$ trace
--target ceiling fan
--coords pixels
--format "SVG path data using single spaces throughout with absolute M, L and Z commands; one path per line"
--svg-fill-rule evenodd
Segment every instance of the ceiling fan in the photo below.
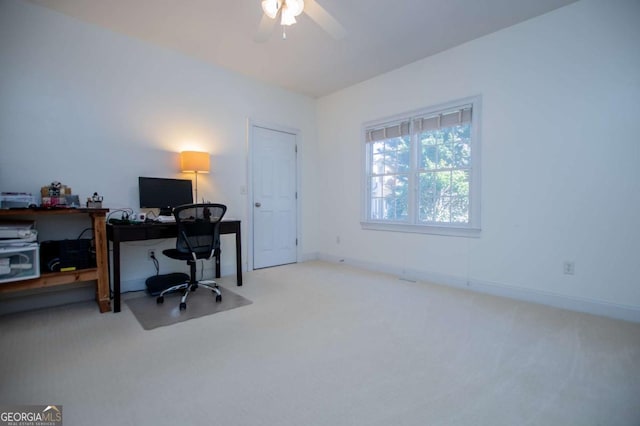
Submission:
M 308 16 L 335 39 L 341 39 L 346 36 L 346 31 L 341 24 L 314 0 L 262 0 L 261 4 L 264 13 L 259 25 L 258 31 L 253 39 L 257 42 L 263 42 L 267 40 L 271 34 L 275 26 L 276 20 L 280 15 L 280 23 L 283 29 L 283 39 L 286 39 L 286 27 L 297 23 L 295 17 L 304 12 Z

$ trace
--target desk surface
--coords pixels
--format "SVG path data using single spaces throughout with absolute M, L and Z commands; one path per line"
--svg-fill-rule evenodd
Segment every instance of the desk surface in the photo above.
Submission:
M 121 224 L 107 223 L 107 237 L 109 241 L 115 241 L 117 238 L 120 242 L 150 240 L 154 239 L 175 238 L 177 235 L 177 226 L 175 222 L 145 222 L 141 223 Z M 220 234 L 240 233 L 240 220 L 222 220 L 220 223 Z
M 107 224 L 107 242 L 113 242 L 113 282 L 114 312 L 120 312 L 120 243 L 131 241 L 140 241 L 158 239 L 173 238 L 177 237 L 177 227 L 176 223 L 144 222 L 145 223 L 124 224 Z M 242 286 L 241 236 L 241 220 L 222 220 L 220 223 L 220 234 L 235 234 L 236 252 L 236 269 L 237 285 Z M 216 269 L 216 278 L 220 278 L 220 255 L 215 257 Z

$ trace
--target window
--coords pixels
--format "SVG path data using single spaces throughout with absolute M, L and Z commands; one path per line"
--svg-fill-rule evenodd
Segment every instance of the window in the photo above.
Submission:
M 480 192 L 479 187 L 479 125 L 480 97 L 475 97 L 403 115 L 394 119 L 365 124 L 365 154 L 363 227 L 367 229 L 377 229 L 473 236 L 479 233 Z

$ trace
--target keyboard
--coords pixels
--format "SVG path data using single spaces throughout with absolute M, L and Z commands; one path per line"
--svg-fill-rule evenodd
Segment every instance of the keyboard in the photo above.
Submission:
M 159 222 L 164 223 L 171 223 L 175 222 L 175 217 L 173 216 L 158 216 L 156 220 Z

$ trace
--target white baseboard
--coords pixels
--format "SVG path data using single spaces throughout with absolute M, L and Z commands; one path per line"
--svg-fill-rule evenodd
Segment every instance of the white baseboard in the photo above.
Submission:
M 317 259 L 334 263 L 343 263 L 364 269 L 395 275 L 402 279 L 413 281 L 421 281 L 450 286 L 517 300 L 541 304 L 554 307 L 633 322 L 640 323 L 640 307 L 620 304 L 597 300 L 564 295 L 527 288 L 517 287 L 511 285 L 476 279 L 469 279 L 443 274 L 402 268 L 350 258 L 336 256 L 319 253 Z
M 319 253 L 318 252 L 314 252 L 310 253 L 301 253 L 298 259 L 298 262 L 304 262 L 308 261 L 317 260 L 319 259 Z
M 138 278 L 140 279 L 122 280 L 121 283 L 121 293 L 131 292 L 136 291 L 146 290 L 146 278 Z

